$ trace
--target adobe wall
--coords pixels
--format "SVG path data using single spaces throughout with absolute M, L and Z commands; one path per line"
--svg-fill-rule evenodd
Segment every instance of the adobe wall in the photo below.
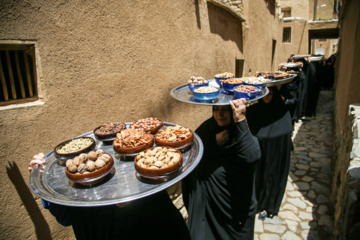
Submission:
M 308 54 L 308 33 L 309 25 L 308 20 L 312 18 L 309 15 L 309 9 L 311 6 L 308 1 L 304 0 L 282 0 L 280 3 L 282 8 L 291 8 L 291 17 L 296 19 L 285 21 L 284 20 L 283 27 L 291 27 L 292 29 L 291 43 L 284 43 L 281 45 L 281 49 L 279 49 L 279 58 L 282 62 L 286 62 L 289 57 L 291 53 L 298 55 Z M 279 34 L 279 38 L 282 42 L 282 36 L 283 32 L 281 31 Z
M 226 71 L 235 72 L 235 58 L 244 56 L 246 51 L 246 69 L 265 69 L 269 64 L 271 53 L 267 52 L 273 37 L 277 37 L 279 30 L 271 26 L 277 21 L 269 12 L 264 0 L 251 1 L 251 8 L 260 12 L 265 19 L 258 23 L 258 17 L 248 16 L 249 11 L 245 8 L 245 17 L 250 28 L 245 30 L 241 22 L 224 10 L 201 0 L 189 1 L 117 1 L 111 2 L 97 1 L 89 3 L 81 1 L 61 1 L 51 2 L 38 0 L 28 1 L 13 1 L 9 0 L 0 2 L 0 43 L 12 43 L 16 41 L 30 41 L 36 43 L 37 70 L 40 95 L 43 105 L 4 109 L 0 109 L 0 159 L 2 166 L 0 173 L 2 179 L 0 203 L 1 214 L 0 223 L 1 227 L 0 234 L 4 239 L 74 239 L 72 229 L 60 226 L 51 214 L 41 206 L 41 201 L 28 190 L 29 173 L 27 167 L 33 155 L 39 152 L 48 152 L 60 142 L 92 130 L 104 122 L 113 121 L 131 122 L 140 118 L 154 116 L 166 121 L 180 124 L 195 130 L 197 126 L 211 115 L 211 107 L 181 103 L 170 96 L 170 89 L 185 83 L 193 75 L 211 79 L 218 73 Z
M 268 71 L 277 70 L 277 67 L 282 60 L 281 58 L 282 40 L 282 22 L 278 17 L 278 13 L 281 9 L 276 5 L 272 5 L 270 1 L 260 1 L 261 5 L 258 1 L 248 1 L 248 7 L 245 15 L 247 20 L 244 26 L 244 57 L 245 61 L 244 76 L 253 76 L 258 71 Z M 273 40 L 276 40 L 276 46 L 274 58 L 274 63 L 275 69 L 272 69 L 271 63 L 272 61 L 272 50 Z
M 307 19 L 312 19 L 310 15 L 310 8 L 313 7 L 313 2 L 312 5 L 310 0 L 310 4 L 308 0 L 281 0 L 280 3 L 282 8 L 291 8 L 291 16 L 294 17 L 299 17 Z
M 311 20 L 329 20 L 337 17 L 334 15 L 334 0 L 310 0 L 309 3 L 309 15 Z M 315 9 L 315 1 L 317 5 L 316 6 L 316 10 Z M 314 11 L 317 11 L 316 12 L 314 16 Z
M 336 91 L 335 104 L 335 115 L 336 137 L 334 145 L 334 149 L 336 152 L 336 158 L 334 164 L 334 179 L 332 187 L 332 197 L 335 203 L 334 230 L 334 235 L 335 239 L 343 239 L 350 234 L 352 229 L 359 229 L 360 221 L 357 214 L 360 210 L 360 203 L 359 199 L 360 187 L 360 166 L 359 162 L 360 156 L 360 149 L 359 140 L 360 112 L 359 108 L 360 98 L 358 92 L 360 88 L 359 78 L 360 70 L 360 66 L 357 59 L 360 54 L 360 26 L 358 25 L 359 19 L 360 1 L 343 1 L 343 5 L 340 22 L 340 36 L 339 53 L 335 67 L 336 71 L 336 78 L 335 87 Z M 354 227 L 356 223 L 358 227 Z
M 283 26 L 284 27 L 291 27 L 292 29 L 291 43 L 284 43 L 282 44 L 282 48 L 281 50 L 282 54 L 281 56 L 282 62 L 286 62 L 292 52 L 296 55 L 304 55 L 308 54 L 308 38 L 309 34 L 308 33 L 309 25 L 307 21 L 303 20 L 294 20 L 292 21 L 284 21 Z

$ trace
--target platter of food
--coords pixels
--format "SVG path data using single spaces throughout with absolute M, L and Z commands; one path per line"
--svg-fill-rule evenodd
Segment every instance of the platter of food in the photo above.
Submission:
M 280 65 L 281 67 L 290 68 L 297 68 L 302 67 L 303 63 L 302 65 L 302 62 L 291 62 L 287 63 L 281 63 Z
M 324 60 L 324 57 L 322 56 L 311 56 L 310 58 L 310 62 L 315 62 L 319 61 Z
M 262 77 L 267 79 L 271 79 L 272 81 L 266 83 L 267 88 L 268 87 L 271 87 L 285 84 L 289 83 L 294 80 L 294 79 L 297 75 L 296 73 L 280 72 L 259 72 L 258 71 L 257 76 Z
M 116 151 L 113 145 L 95 138 L 94 131 L 90 131 L 75 138 L 92 138 L 96 139 L 94 148 L 89 149 L 89 152 L 76 155 L 73 159 L 68 159 L 67 166 L 59 164 L 53 150 L 45 154 L 46 165 L 41 166 L 35 165 L 30 175 L 29 186 L 32 192 L 39 197 L 53 203 L 69 206 L 103 206 L 122 203 L 131 201 L 145 197 L 166 189 L 184 178 L 197 166 L 203 154 L 203 145 L 201 140 L 197 134 L 191 131 L 191 143 L 185 151 L 169 146 L 158 146 L 155 142 L 151 147 L 138 152 L 133 156 L 129 158 Z M 153 151 L 145 153 L 149 155 L 153 154 L 159 157 L 150 164 L 159 168 L 158 171 L 149 167 L 150 171 L 143 165 L 134 162 L 138 155 L 142 155 L 149 150 Z M 179 126 L 176 124 L 167 122 L 163 122 L 162 129 Z M 81 168 L 72 169 L 71 164 L 84 164 Z M 166 153 L 166 155 L 172 163 L 165 162 L 162 155 Z M 132 123 L 125 123 L 127 127 Z M 157 147 L 155 154 L 153 149 Z
M 172 89 L 170 93 L 172 97 L 179 101 L 193 104 L 208 105 L 210 106 L 215 105 L 229 105 L 231 100 L 237 99 L 236 95 L 232 92 L 229 92 L 224 89 L 222 85 L 221 87 L 215 79 L 207 80 L 209 85 L 204 90 L 211 89 L 209 90 L 216 89 L 216 92 L 205 92 L 200 95 L 200 90 L 204 89 L 201 87 L 193 91 L 190 90 L 187 83 L 179 86 Z M 266 96 L 269 92 L 268 88 L 265 87 L 257 96 L 251 99 L 247 99 L 248 103 L 254 102 Z M 199 91 L 199 97 L 195 97 L 196 93 L 195 91 Z M 212 94 L 216 96 L 208 96 Z M 239 85 L 234 85 L 235 87 Z M 224 82 L 219 81 L 222 83 Z M 201 95 L 203 98 L 202 100 Z

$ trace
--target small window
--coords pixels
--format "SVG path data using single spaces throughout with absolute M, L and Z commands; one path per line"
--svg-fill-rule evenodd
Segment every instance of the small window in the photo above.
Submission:
M 1 84 L 0 99 L 0 106 L 35 101 L 38 99 L 36 75 L 35 52 L 35 46 L 32 44 L 0 44 L 0 80 Z
M 283 42 L 288 43 L 292 42 L 291 41 L 291 27 L 286 27 L 284 28 L 283 29 Z
M 236 58 L 235 61 L 235 77 L 243 77 L 244 65 L 244 63 L 245 59 L 241 58 Z
M 283 15 L 284 19 L 286 17 L 291 17 L 291 8 L 282 8 L 281 11 Z

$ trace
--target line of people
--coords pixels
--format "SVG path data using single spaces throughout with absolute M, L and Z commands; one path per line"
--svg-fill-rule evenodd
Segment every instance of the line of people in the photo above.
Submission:
M 246 99 L 239 99 L 230 102 L 229 106 L 213 106 L 213 117 L 204 122 L 196 131 L 204 143 L 204 155 L 197 168 L 182 181 L 184 202 L 189 214 L 187 227 L 180 213 L 172 203 L 165 191 L 121 206 L 114 205 L 101 207 L 69 207 L 43 201 L 43 205 L 55 216 L 58 222 L 65 226 L 72 225 L 75 235 L 77 239 L 203 239 L 253 239 L 256 209 L 255 178 L 256 165 L 261 155 L 259 144 L 257 139 L 250 131 L 246 118 Z M 35 156 L 30 165 L 45 164 L 43 153 Z
M 306 115 L 309 83 L 314 76 L 313 66 L 304 59 L 302 71 L 298 75 L 295 80 L 288 84 L 269 88 L 269 94 L 250 107 L 246 107 L 246 99 L 231 100 L 230 105 L 212 107 L 212 116 L 198 127 L 195 132 L 200 136 L 204 146 L 204 154 L 199 164 L 182 182 L 182 188 L 184 203 L 188 213 L 188 219 L 187 228 L 181 215 L 171 202 L 166 192 L 162 192 L 153 196 L 132 202 L 125 206 L 111 206 L 91 208 L 61 206 L 43 201 L 46 206 L 62 225 L 72 225 L 77 239 L 141 239 L 145 236 L 149 239 L 191 239 L 195 240 L 228 239 L 253 239 L 255 218 L 256 213 L 260 213 L 259 218 L 273 217 L 278 214 L 285 190 L 290 167 L 290 159 L 293 146 L 291 138 L 294 122 Z M 43 158 L 38 156 L 32 160 L 31 164 L 43 164 Z M 135 226 L 144 226 L 137 231 Z M 158 227 L 164 223 L 167 227 Z
M 284 96 L 286 104 L 289 110 L 293 124 L 297 121 L 305 117 L 316 117 L 316 111 L 319 95 L 321 90 L 328 90 L 333 88 L 335 79 L 335 72 L 334 67 L 336 59 L 336 54 L 331 55 L 327 60 L 323 60 L 310 62 L 306 57 L 300 57 L 296 58 L 292 53 L 287 62 L 301 62 L 302 67 L 289 68 L 297 73 L 297 77 L 289 84 L 284 85 L 281 90 L 281 94 Z

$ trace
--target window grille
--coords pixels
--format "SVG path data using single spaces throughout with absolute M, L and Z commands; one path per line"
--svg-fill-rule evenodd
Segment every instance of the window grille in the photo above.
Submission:
M 35 101 L 39 98 L 38 97 L 36 75 L 35 52 L 35 48 L 33 44 L 0 44 L 0 79 L 1 83 L 0 100 L 0 106 Z
M 283 29 L 283 42 L 286 43 L 290 43 L 291 41 L 291 27 L 286 27 L 284 28 Z

